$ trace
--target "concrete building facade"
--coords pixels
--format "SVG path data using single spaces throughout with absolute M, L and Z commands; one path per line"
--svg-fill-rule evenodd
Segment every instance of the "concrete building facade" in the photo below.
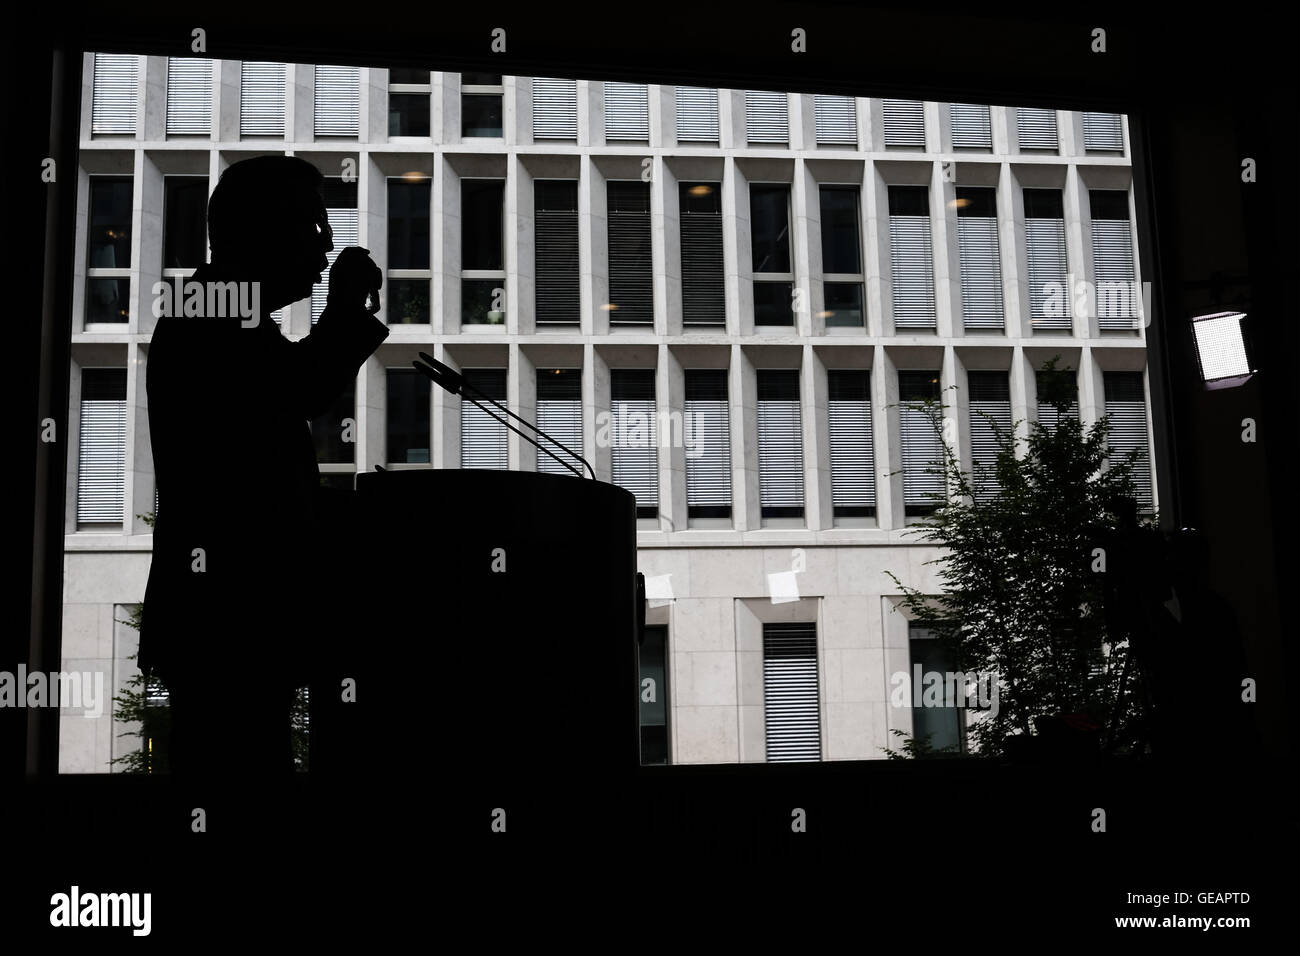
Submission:
M 1108 413 L 1125 423 L 1116 442 L 1145 452 L 1144 504 L 1155 507 L 1129 135 L 1124 117 L 954 104 L 504 76 L 87 54 L 84 75 L 65 548 L 63 669 L 102 671 L 117 692 L 133 674 L 134 631 L 121 621 L 145 593 L 155 495 L 144 389 L 156 283 L 186 276 L 205 252 L 200 207 L 226 167 L 248 156 L 282 153 L 306 158 L 323 172 L 335 243 L 366 246 L 385 273 L 384 319 L 392 330 L 330 421 L 312 423 L 326 481 L 343 485 L 372 468 L 558 467 L 515 435 L 494 432 L 460 402 L 407 371 L 421 349 L 476 376 L 515 410 L 580 449 L 600 480 L 617 480 L 638 493 L 638 565 L 648 579 L 648 620 L 659 646 L 643 663 L 655 688 L 643 707 L 651 750 L 672 764 L 875 759 L 914 726 L 911 708 L 890 706 L 890 674 L 910 671 L 925 636 L 910 628 L 889 572 L 918 589 L 936 591 L 929 548 L 908 531 L 924 513 L 922 463 L 936 446 L 916 429 L 922 394 L 942 401 L 943 433 L 966 466 L 989 449 L 985 413 L 1020 426 L 1042 414 L 1036 370 L 1055 355 L 1071 370 L 1084 423 Z M 140 744 L 107 714 L 93 719 L 66 711 L 60 736 L 63 772 L 107 772 L 110 759 Z M 277 320 L 290 339 L 308 335 L 323 296 L 293 304 Z M 233 482 L 254 478 L 233 434 L 212 455 Z M 651 415 L 661 435 L 638 445 L 618 428 Z M 1118 304 L 1075 294 L 1100 283 L 1132 284 Z M 242 649 L 234 633 L 212 664 L 233 667 Z

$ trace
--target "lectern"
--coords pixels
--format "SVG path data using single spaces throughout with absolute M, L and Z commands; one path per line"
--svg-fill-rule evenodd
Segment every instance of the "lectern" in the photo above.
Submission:
M 458 808 L 485 822 L 491 808 L 505 808 L 510 832 L 543 828 L 572 801 L 575 787 L 606 794 L 630 781 L 639 762 L 636 644 L 644 615 L 637 592 L 635 496 L 604 482 L 566 475 L 469 469 L 370 472 L 358 476 L 350 534 L 364 569 L 355 644 L 344 650 L 342 669 L 356 681 L 356 698 L 320 727 L 320 747 L 313 742 L 313 775 L 414 779 L 436 782 L 439 806 Z

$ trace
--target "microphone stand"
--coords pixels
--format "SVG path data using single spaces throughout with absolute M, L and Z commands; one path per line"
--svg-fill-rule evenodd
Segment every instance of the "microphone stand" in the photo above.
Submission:
M 583 477 L 581 471 L 489 409 L 466 391 L 471 391 L 517 421 L 527 426 L 537 434 L 559 447 L 585 466 L 591 473 L 591 478 L 595 479 L 594 469 L 585 459 L 532 424 L 509 410 L 465 380 L 464 376 L 422 351 L 418 355 L 425 361 L 415 360 L 411 364 L 423 374 L 444 389 L 469 401 L 492 418 L 532 444 L 579 477 Z

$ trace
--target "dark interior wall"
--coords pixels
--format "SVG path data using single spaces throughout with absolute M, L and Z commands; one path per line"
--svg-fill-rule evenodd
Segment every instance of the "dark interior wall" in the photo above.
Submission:
M 875 8 L 837 4 L 657 5 L 627 29 L 624 16 L 603 18 L 536 5 L 479 10 L 390 3 L 373 24 L 360 23 L 351 4 L 331 20 L 324 7 L 291 8 L 241 2 L 198 11 L 152 2 L 117 9 L 75 4 L 39 8 L 23 29 L 7 31 L 4 68 L 13 95 L 5 98 L 8 263 L 11 269 L 10 372 L 4 379 L 6 406 L 14 417 L 5 479 L 14 482 L 3 584 L 12 619 L 22 623 L 30 607 L 45 608 L 47 620 L 0 629 L 0 670 L 31 657 L 31 642 L 57 662 L 61 557 L 61 464 L 38 453 L 39 408 L 50 407 L 66 435 L 66 361 L 51 363 L 42 406 L 40 367 L 43 305 L 46 343 L 57 342 L 65 317 L 56 305 L 68 295 L 44 264 L 58 261 L 71 196 L 40 182 L 40 162 L 51 150 L 49 124 L 53 51 L 86 48 L 186 55 L 193 27 L 207 29 L 208 56 L 253 56 L 317 62 L 421 62 L 445 69 L 499 69 L 505 73 L 689 81 L 715 85 L 1127 110 L 1145 116 L 1158 260 L 1157 308 L 1165 329 L 1171 474 L 1162 477 L 1162 500 L 1176 504 L 1170 520 L 1203 528 L 1209 541 L 1213 587 L 1233 606 L 1260 690 L 1259 725 L 1267 753 L 1289 754 L 1293 711 L 1286 708 L 1282 680 L 1294 658 L 1281 627 L 1287 547 L 1297 531 L 1286 473 L 1296 396 L 1297 331 L 1287 312 L 1286 283 L 1295 270 L 1297 240 L 1286 209 L 1285 162 L 1294 152 L 1288 88 L 1257 72 L 1257 63 L 1289 63 L 1284 36 L 1252 16 L 1205 21 L 1117 4 L 1093 4 L 1070 19 L 1045 19 L 1041 8 L 1001 4 L 973 17 L 969 3 Z M 1259 376 L 1245 388 L 1210 394 L 1200 388 L 1186 318 L 1232 305 L 1247 306 L 1253 314 Z M 0 710 L 0 767 L 18 774 L 26 767 L 27 711 Z M 1247 155 L 1258 159 L 1258 183 L 1242 184 L 1239 163 Z M 494 57 L 489 48 L 493 27 L 507 29 L 507 52 Z M 1259 436 L 1254 445 L 1240 441 L 1242 418 L 1256 418 Z M 808 54 L 791 52 L 791 29 L 807 30 Z M 1107 53 L 1092 53 L 1092 29 L 1107 29 Z M 36 520 L 45 531 L 49 553 L 34 553 Z M 37 492 L 49 479 L 57 493 L 46 509 Z M 64 164 L 62 186 L 72 186 L 74 164 Z M 1208 280 L 1223 275 L 1218 304 Z M 48 737 L 42 765 L 51 770 Z

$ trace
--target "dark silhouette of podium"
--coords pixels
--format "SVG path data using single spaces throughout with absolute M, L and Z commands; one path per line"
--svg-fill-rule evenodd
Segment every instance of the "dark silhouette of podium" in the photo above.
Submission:
M 487 834 L 489 811 L 505 808 L 509 831 L 546 829 L 545 814 L 563 814 L 577 787 L 607 792 L 631 780 L 639 763 L 636 648 L 643 610 L 637 599 L 635 499 L 630 492 L 606 483 L 572 476 L 510 471 L 421 469 L 362 473 L 343 528 L 361 567 L 356 619 L 348 622 L 334 677 L 355 679 L 355 702 L 327 701 L 320 721 L 313 715 L 312 774 L 356 784 L 370 778 L 403 777 L 438 781 L 439 803 L 465 809 Z M 328 674 L 312 695 L 330 692 Z

